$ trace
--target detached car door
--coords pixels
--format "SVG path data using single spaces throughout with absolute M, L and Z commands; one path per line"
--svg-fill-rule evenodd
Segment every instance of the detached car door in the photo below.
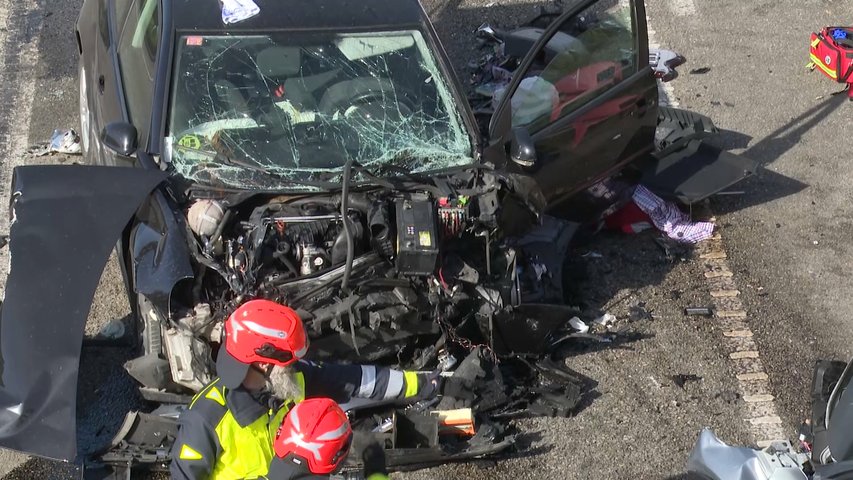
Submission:
M 648 64 L 648 47 L 644 8 L 641 0 L 578 0 L 549 26 L 521 63 L 491 121 L 489 132 L 490 143 L 488 154 L 505 154 L 513 137 L 520 136 L 527 138 L 535 149 L 535 160 L 525 168 L 536 179 L 551 205 L 555 204 L 623 167 L 627 163 L 652 151 L 657 113 L 657 83 Z

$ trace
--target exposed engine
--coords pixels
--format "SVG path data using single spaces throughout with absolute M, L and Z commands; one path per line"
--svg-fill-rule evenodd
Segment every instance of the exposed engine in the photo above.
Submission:
M 163 352 L 168 360 L 173 385 L 181 385 L 188 393 L 199 390 L 213 376 L 213 357 L 221 341 L 223 319 L 240 303 L 251 298 L 265 297 L 294 308 L 302 317 L 311 340 L 309 358 L 342 362 L 394 364 L 408 369 L 450 369 L 474 352 L 495 359 L 523 353 L 537 355 L 554 344 L 566 319 L 562 304 L 561 266 L 574 226 L 540 214 L 544 201 L 526 177 L 501 177 L 479 169 L 432 180 L 432 184 L 406 184 L 394 189 L 380 188 L 349 193 L 345 206 L 341 195 L 263 196 L 194 200 L 187 213 L 190 246 L 199 266 L 188 305 L 174 309 L 170 328 L 163 328 Z M 530 393 L 523 387 L 514 394 L 520 399 Z M 565 393 L 566 384 L 559 384 L 556 391 Z

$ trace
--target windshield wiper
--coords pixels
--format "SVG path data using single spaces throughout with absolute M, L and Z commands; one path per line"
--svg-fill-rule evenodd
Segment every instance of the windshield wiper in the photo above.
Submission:
M 341 188 L 341 184 L 330 182 L 292 179 L 270 169 L 258 164 L 238 159 L 225 155 L 220 152 L 216 155 L 215 160 L 225 164 L 242 167 L 252 171 L 261 173 L 291 185 L 296 185 L 312 187 L 328 191 L 333 191 Z
M 360 173 L 370 181 L 375 184 L 390 189 L 399 189 L 399 185 L 393 181 L 382 177 L 376 174 L 356 161 L 352 161 L 352 169 Z M 359 182 L 359 184 L 363 184 L 365 182 Z

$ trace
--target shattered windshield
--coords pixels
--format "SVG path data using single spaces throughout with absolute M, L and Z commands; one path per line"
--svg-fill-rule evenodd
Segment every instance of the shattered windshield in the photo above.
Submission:
M 414 30 L 391 32 L 331 34 L 276 33 L 244 36 L 184 36 L 179 40 L 170 111 L 170 119 L 164 152 L 176 172 L 191 181 L 249 189 L 301 186 L 318 181 L 339 181 L 344 162 L 350 157 L 374 173 L 422 172 L 472 163 L 472 145 L 448 87 L 421 33 Z

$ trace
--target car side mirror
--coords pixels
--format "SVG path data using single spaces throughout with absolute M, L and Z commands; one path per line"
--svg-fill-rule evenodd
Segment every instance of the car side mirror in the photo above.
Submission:
M 131 156 L 137 149 L 137 130 L 133 125 L 123 122 L 113 122 L 106 125 L 102 131 L 100 137 L 102 144 L 111 150 L 122 156 Z
M 510 159 L 515 163 L 523 168 L 530 169 L 536 166 L 537 158 L 534 143 L 531 136 L 525 127 L 514 127 L 511 132 L 510 137 Z

